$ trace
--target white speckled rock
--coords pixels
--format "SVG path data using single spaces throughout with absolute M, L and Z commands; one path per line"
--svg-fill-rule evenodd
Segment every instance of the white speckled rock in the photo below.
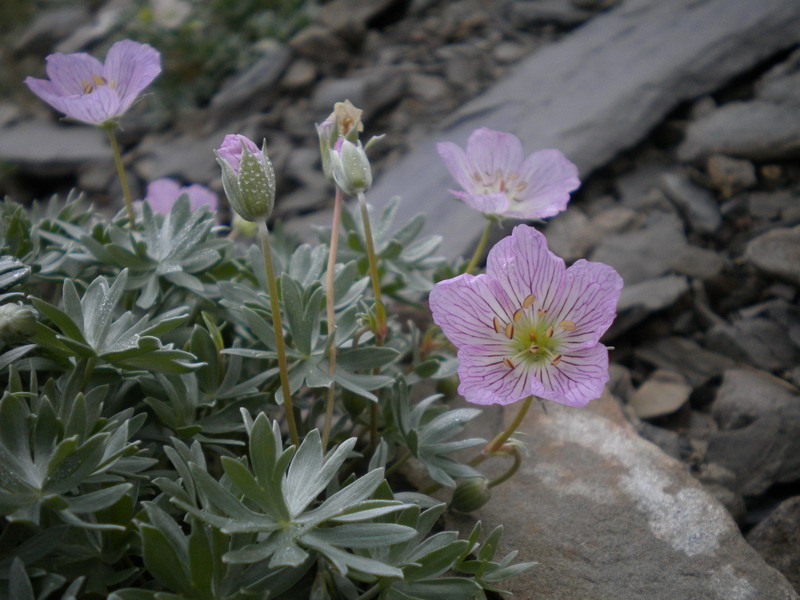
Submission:
M 537 561 L 539 566 L 506 584 L 516 600 L 763 600 L 787 600 L 799 598 L 790 584 L 746 543 L 729 514 L 686 470 L 684 466 L 638 436 L 624 418 L 616 401 L 608 395 L 582 409 L 547 403 L 547 412 L 534 405 L 521 428 L 531 452 L 513 479 L 495 489 L 491 503 L 470 517 L 451 515 L 449 525 L 469 530 L 477 517 L 488 527 L 504 524 L 503 550 L 519 549 L 519 559 Z M 517 405 L 491 408 L 479 423 L 481 436 L 489 437 L 516 414 Z M 485 463 L 500 470 L 506 465 Z

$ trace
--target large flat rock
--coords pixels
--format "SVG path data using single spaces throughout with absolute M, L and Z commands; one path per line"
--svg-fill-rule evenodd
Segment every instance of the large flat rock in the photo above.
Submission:
M 608 395 L 581 409 L 548 403 L 546 412 L 534 405 L 520 428 L 531 452 L 514 478 L 495 489 L 490 503 L 472 516 L 451 515 L 449 524 L 468 532 L 477 517 L 486 527 L 505 526 L 500 551 L 520 550 L 519 560 L 539 562 L 536 567 L 506 584 L 516 600 L 787 600 L 799 598 L 792 586 L 745 541 L 727 510 L 688 473 L 686 467 L 637 435 L 624 418 L 616 400 Z M 480 432 L 489 439 L 515 416 L 517 405 L 491 408 L 479 422 Z
M 471 131 L 480 126 L 517 133 L 528 152 L 550 147 L 559 148 L 576 163 L 584 177 L 621 151 L 636 144 L 678 103 L 712 91 L 770 56 L 800 41 L 800 3 L 795 0 L 697 0 L 674 3 L 660 0 L 629 0 L 523 60 L 509 75 L 455 113 L 443 126 L 419 143 L 399 164 L 382 176 L 369 196 L 370 202 L 381 205 L 397 194 L 405 199 L 396 222 L 401 223 L 420 211 L 429 214 L 428 231 L 445 234 L 442 250 L 450 256 L 469 253 L 483 223 L 480 215 L 448 196 L 447 189 L 456 186 L 437 155 L 434 142 L 446 140 L 464 144 Z

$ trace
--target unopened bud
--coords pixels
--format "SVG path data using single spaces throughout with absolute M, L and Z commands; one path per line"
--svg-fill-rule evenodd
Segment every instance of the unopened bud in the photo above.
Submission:
M 362 192 L 366 192 L 372 185 L 372 175 L 369 160 L 360 142 L 356 144 L 342 138 L 340 147 L 329 151 L 331 172 L 338 187 L 348 195 L 355 195 Z
M 491 493 L 486 479 L 482 477 L 472 477 L 465 479 L 459 480 L 452 497 L 450 507 L 457 511 L 467 513 L 472 512 L 481 508 L 488 502 L 491 497 Z
M 266 151 L 266 141 L 262 145 L 261 151 L 251 140 L 241 135 L 227 135 L 216 153 L 217 161 L 222 168 L 222 181 L 225 192 L 231 206 L 236 213 L 247 221 L 256 221 L 268 218 L 274 206 L 275 190 L 275 177 L 273 168 Z
M 19 304 L 9 303 L 0 305 L 0 342 L 5 342 L 10 343 L 29 338 L 34 332 L 36 321 L 36 314 L 33 309 Z

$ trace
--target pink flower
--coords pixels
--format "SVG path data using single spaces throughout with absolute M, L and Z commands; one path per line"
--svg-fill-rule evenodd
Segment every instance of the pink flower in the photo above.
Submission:
M 175 201 L 184 193 L 188 195 L 192 212 L 196 210 L 201 206 L 208 206 L 211 211 L 216 211 L 218 207 L 218 195 L 202 185 L 197 184 L 181 187 L 179 183 L 169 178 L 162 178 L 153 181 L 148 185 L 147 190 L 146 200 L 154 212 L 164 214 L 169 214 Z
M 250 153 L 257 156 L 261 156 L 261 151 L 254 142 L 245 136 L 240 134 L 229 134 L 224 137 L 222 144 L 217 151 L 217 156 L 228 163 L 235 173 L 238 173 L 242 157 L 242 145 L 246 146 Z
M 159 52 L 150 46 L 125 39 L 114 44 L 107 53 L 105 64 L 101 64 L 96 58 L 84 53 L 64 54 L 59 53 L 48 55 L 46 69 L 49 80 L 27 77 L 24 81 L 35 94 L 59 111 L 72 118 L 90 124 L 101 125 L 119 118 L 161 71 Z
M 574 406 L 582 406 L 601 395 L 608 378 L 608 351 L 598 340 L 614 320 L 617 301 L 623 284 L 617 272 L 608 265 L 580 260 L 567 269 L 563 260 L 548 250 L 544 236 L 531 226 L 519 225 L 489 252 L 486 274 L 475 276 L 465 274 L 436 284 L 430 295 L 430 305 L 434 320 L 458 350 L 460 386 L 459 391 L 469 402 L 480 404 L 509 404 L 531 395 Z
M 485 213 L 523 219 L 534 219 L 554 216 L 565 209 L 570 197 L 570 192 L 578 188 L 580 184 L 577 167 L 558 150 L 550 149 L 537 151 L 524 159 L 520 140 L 511 134 L 480 128 L 471 133 L 466 152 L 452 142 L 437 143 L 437 148 L 448 169 L 465 191 L 449 190 L 470 206 Z

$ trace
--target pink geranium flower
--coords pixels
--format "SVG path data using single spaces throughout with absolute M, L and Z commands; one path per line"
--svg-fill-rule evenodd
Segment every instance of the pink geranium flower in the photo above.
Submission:
M 162 178 L 153 181 L 148 185 L 147 190 L 146 200 L 154 212 L 164 214 L 169 214 L 175 201 L 184 193 L 189 197 L 191 210 L 195 211 L 201 206 L 208 206 L 211 211 L 218 211 L 218 195 L 202 185 L 196 184 L 183 187 L 175 180 L 168 178 Z
M 72 118 L 90 124 L 101 125 L 117 119 L 126 112 L 140 94 L 155 78 L 161 71 L 160 54 L 151 46 L 127 40 L 114 43 L 107 53 L 105 64 L 100 63 L 96 58 L 85 53 L 62 54 L 58 53 L 47 56 L 46 70 L 49 80 L 27 77 L 24 81 L 35 94 L 59 111 Z
M 580 260 L 567 269 L 563 260 L 548 250 L 544 236 L 531 226 L 519 225 L 489 252 L 486 274 L 476 276 L 465 274 L 436 284 L 430 295 L 430 305 L 434 320 L 458 349 L 460 392 L 469 402 L 480 404 L 509 404 L 532 395 L 568 405 L 582 406 L 601 395 L 608 378 L 608 350 L 598 341 L 614 320 L 616 306 L 622 287 L 622 278 L 608 265 Z
M 559 151 L 552 149 L 540 150 L 524 159 L 521 141 L 512 134 L 481 128 L 471 134 L 467 144 L 466 152 L 454 143 L 446 142 L 437 144 L 437 148 L 447 167 L 464 191 L 449 190 L 470 206 L 485 213 L 523 219 L 534 219 L 554 216 L 565 209 L 570 197 L 570 192 L 578 188 L 580 184 L 577 167 Z

